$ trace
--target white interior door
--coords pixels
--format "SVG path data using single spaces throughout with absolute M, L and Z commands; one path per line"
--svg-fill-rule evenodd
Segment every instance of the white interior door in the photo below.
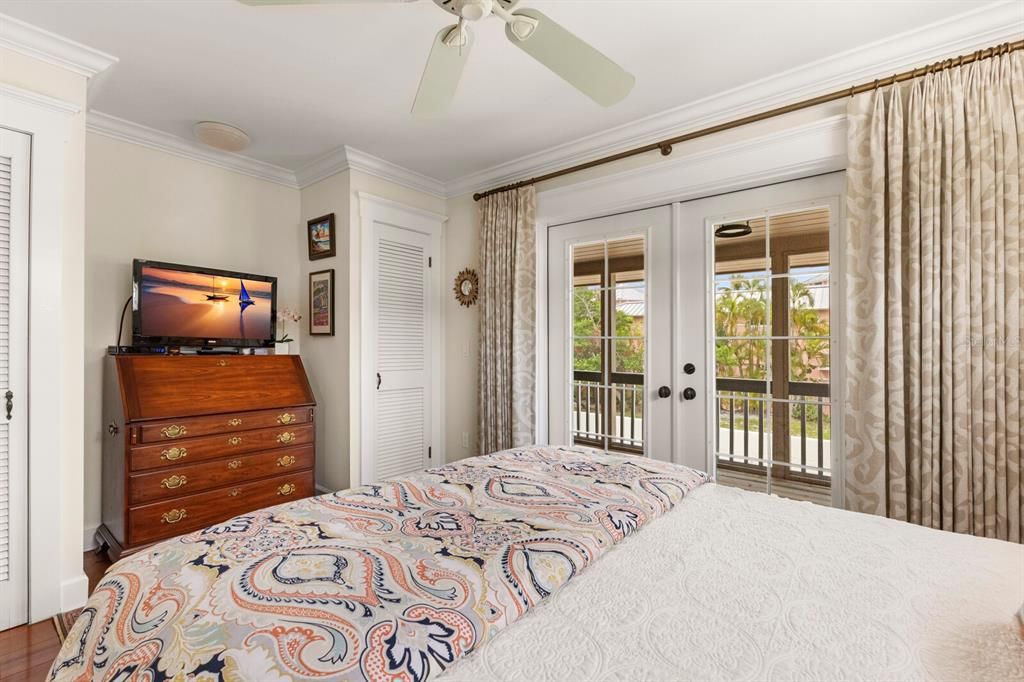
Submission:
M 845 176 L 835 173 L 678 204 L 675 230 L 677 301 L 676 347 L 680 365 L 694 364 L 695 399 L 676 402 L 677 448 L 682 463 L 712 472 L 719 483 L 827 504 L 841 502 L 841 437 L 841 410 L 832 410 L 833 397 L 841 394 L 841 290 L 840 225 Z
M 0 128 L 0 631 L 26 622 L 28 614 L 28 590 L 27 441 L 27 398 L 28 210 L 30 167 L 30 139 L 28 135 Z
M 672 211 L 666 206 L 553 227 L 548 230 L 548 379 L 549 441 L 558 444 L 577 444 L 606 450 L 647 456 L 672 461 L 672 418 L 673 376 L 672 367 Z
M 419 470 L 443 461 L 441 426 L 441 348 L 440 253 L 444 217 L 361 193 L 362 245 L 362 325 L 360 411 L 360 469 L 355 479 L 365 484 Z

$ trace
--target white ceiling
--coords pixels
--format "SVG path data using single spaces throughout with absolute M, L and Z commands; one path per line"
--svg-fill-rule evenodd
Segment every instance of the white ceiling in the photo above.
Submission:
M 506 41 L 502 22 L 492 18 L 475 27 L 478 38 L 450 115 L 441 122 L 418 122 L 408 113 L 434 34 L 451 19 L 430 1 L 256 8 L 225 0 L 0 0 L 0 11 L 120 58 L 91 95 L 91 108 L 188 139 L 195 120 L 220 120 L 244 128 L 254 140 L 245 155 L 293 170 L 344 144 L 446 182 L 593 133 L 669 109 L 984 5 L 963 0 L 806 0 L 802 1 L 592 0 L 523 0 L 574 31 L 637 76 L 637 87 L 624 102 L 608 110 L 597 106 Z

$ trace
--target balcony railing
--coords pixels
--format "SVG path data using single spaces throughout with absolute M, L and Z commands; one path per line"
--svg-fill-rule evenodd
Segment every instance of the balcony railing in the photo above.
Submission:
M 792 478 L 829 486 L 831 475 L 831 421 L 828 383 L 792 382 L 788 384 L 788 402 L 773 402 L 769 385 L 764 381 L 719 377 L 716 382 L 716 412 L 719 426 L 715 435 L 715 445 L 720 466 L 764 471 L 769 460 L 774 465 L 772 476 Z M 769 404 L 775 410 L 787 410 L 783 415 L 770 415 Z
M 644 453 L 644 434 L 643 417 L 644 411 L 643 376 L 638 374 L 613 373 L 611 385 L 602 385 L 600 372 L 574 372 L 572 426 L 574 443 L 615 451 L 637 454 Z

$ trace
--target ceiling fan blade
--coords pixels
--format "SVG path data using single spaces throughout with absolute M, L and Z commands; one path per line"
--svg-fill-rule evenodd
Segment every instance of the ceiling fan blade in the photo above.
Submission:
M 254 6 L 293 5 L 320 4 L 365 3 L 377 3 L 412 2 L 416 0 L 237 0 L 243 4 Z
M 429 119 L 442 117 L 446 114 L 453 99 L 475 38 L 467 26 L 460 27 L 466 39 L 460 47 L 454 33 L 460 30 L 459 25 L 445 27 L 437 34 L 427 61 L 412 108 L 412 113 L 418 118 Z
M 512 14 L 513 23 L 506 23 L 506 35 L 511 42 L 599 104 L 606 107 L 616 104 L 629 94 L 635 83 L 635 77 L 590 45 L 539 11 L 531 9 L 523 9 Z M 536 21 L 536 25 L 526 38 L 517 37 L 513 29 L 514 17 L 526 16 Z

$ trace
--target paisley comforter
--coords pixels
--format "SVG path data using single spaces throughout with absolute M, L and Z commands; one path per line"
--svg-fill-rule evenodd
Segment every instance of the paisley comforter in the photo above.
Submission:
M 415 682 L 427 679 L 478 648 L 593 563 L 612 546 L 679 503 L 687 493 L 708 480 L 705 474 L 687 468 L 642 458 L 613 456 L 565 448 L 529 447 L 478 457 L 400 478 L 258 511 L 166 542 L 117 563 L 102 580 L 70 632 L 50 672 L 50 680 L 125 679 L 328 680 L 361 679 Z

